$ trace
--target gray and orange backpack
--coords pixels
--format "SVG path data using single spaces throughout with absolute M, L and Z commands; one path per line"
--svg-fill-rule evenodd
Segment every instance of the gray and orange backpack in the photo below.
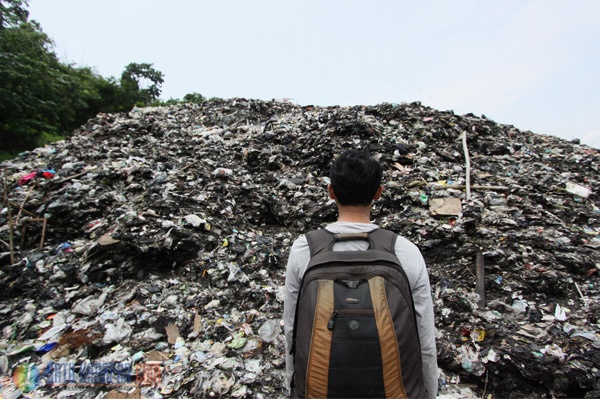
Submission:
M 335 234 L 323 229 L 305 234 L 312 254 L 299 291 L 294 323 L 292 352 L 295 370 L 291 385 L 291 397 L 296 398 L 424 398 L 428 395 L 423 382 L 421 352 L 411 289 L 407 276 L 394 252 L 397 234 L 380 228 L 368 233 Z M 347 240 L 368 240 L 370 245 L 366 251 L 332 251 L 335 242 Z

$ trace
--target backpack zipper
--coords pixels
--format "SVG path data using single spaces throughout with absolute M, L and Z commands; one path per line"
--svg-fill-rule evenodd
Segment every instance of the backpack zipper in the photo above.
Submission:
M 338 311 L 336 310 L 334 310 L 327 325 L 328 330 L 333 330 L 335 325 L 335 319 L 337 315 Z
M 373 309 L 357 309 L 347 308 L 349 309 L 334 310 L 327 325 L 328 330 L 333 330 L 335 326 L 335 319 L 339 316 L 374 316 L 374 312 Z

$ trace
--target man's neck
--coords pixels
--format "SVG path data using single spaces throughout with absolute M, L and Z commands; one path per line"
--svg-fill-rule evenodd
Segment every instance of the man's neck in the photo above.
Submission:
M 370 217 L 371 207 L 369 206 L 342 206 L 338 205 L 338 222 L 371 223 Z

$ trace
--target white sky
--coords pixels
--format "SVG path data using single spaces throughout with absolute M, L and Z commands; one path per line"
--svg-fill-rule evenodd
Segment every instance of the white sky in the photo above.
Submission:
M 584 143 L 600 149 L 600 1 L 596 0 L 491 0 L 487 1 L 473 0 L 305 0 L 301 1 L 263 0 L 29 0 L 30 19 L 35 19 L 55 42 L 55 52 L 64 61 L 95 68 L 102 76 L 119 78 L 128 63 L 150 63 L 165 75 L 161 99 L 180 98 L 195 91 L 206 97 L 239 97 L 268 100 L 288 98 L 301 105 L 368 105 L 417 101 L 439 110 L 452 110 L 458 114 L 474 113 L 517 128 L 568 139 L 579 138 Z

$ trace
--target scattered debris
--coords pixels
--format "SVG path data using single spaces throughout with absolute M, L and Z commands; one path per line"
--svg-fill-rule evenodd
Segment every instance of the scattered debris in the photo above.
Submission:
M 522 131 L 486 118 L 438 111 L 417 103 L 346 107 L 297 106 L 289 102 L 231 99 L 168 107 L 136 109 L 123 114 L 100 114 L 63 141 L 25 153 L 0 165 L 4 192 L 0 213 L 0 329 L 0 370 L 3 380 L 1 396 L 120 398 L 156 397 L 267 398 L 286 397 L 284 350 L 281 325 L 282 289 L 289 246 L 298 235 L 336 220 L 336 210 L 326 195 L 328 167 L 334 156 L 349 148 L 365 149 L 380 159 L 385 168 L 383 197 L 373 206 L 374 221 L 411 239 L 420 247 L 429 267 L 435 306 L 441 397 L 598 397 L 600 391 L 599 283 L 597 271 L 600 266 L 599 151 L 574 142 Z M 24 385 L 18 376 L 38 377 L 33 386 Z

